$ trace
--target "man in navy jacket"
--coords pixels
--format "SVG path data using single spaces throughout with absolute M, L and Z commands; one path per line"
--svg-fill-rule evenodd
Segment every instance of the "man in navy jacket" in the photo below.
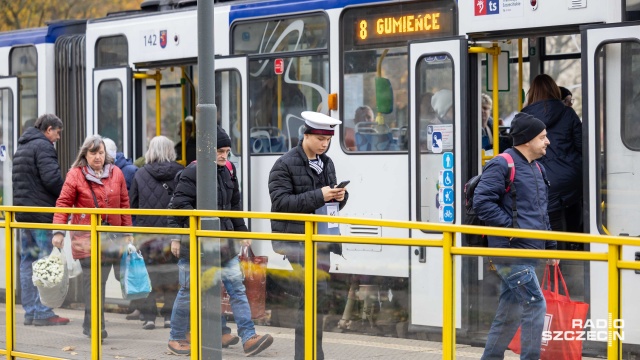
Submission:
M 482 359 L 504 359 L 504 353 L 520 324 L 521 328 L 522 359 L 538 360 L 540 356 L 541 339 L 546 311 L 546 304 L 534 270 L 538 259 L 495 257 L 492 261 L 502 282 L 498 308 L 490 330 Z M 512 156 L 516 172 L 511 190 L 517 189 L 516 203 L 517 207 L 517 223 L 519 228 L 535 230 L 551 230 L 547 213 L 548 189 L 544 167 L 535 161 L 546 154 L 546 149 L 549 144 L 544 123 L 531 115 L 519 112 L 512 121 L 511 132 L 514 147 L 504 151 Z M 488 163 L 474 193 L 474 209 L 480 218 L 489 226 L 504 227 L 513 227 L 513 197 L 507 193 L 506 188 L 510 173 L 507 161 L 502 157 L 497 157 Z M 539 250 L 556 248 L 556 241 L 488 236 L 489 247 L 502 248 L 534 249 Z
M 27 128 L 19 139 L 17 149 L 13 159 L 12 177 L 13 187 L 13 203 L 17 206 L 28 206 L 55 207 L 56 201 L 60 194 L 64 182 L 62 176 L 54 143 L 60 139 L 63 123 L 55 114 L 44 114 L 37 119 L 33 127 Z M 53 325 L 66 325 L 70 319 L 57 316 L 52 309 L 42 304 L 38 291 L 32 280 L 32 264 L 39 259 L 49 255 L 53 247 L 51 240 L 52 234 L 51 230 L 35 229 L 20 229 L 20 270 L 21 302 L 25 311 L 24 320 L 24 325 L 46 326 Z M 45 223 L 52 223 L 53 213 L 40 213 L 18 212 L 15 219 L 20 222 Z

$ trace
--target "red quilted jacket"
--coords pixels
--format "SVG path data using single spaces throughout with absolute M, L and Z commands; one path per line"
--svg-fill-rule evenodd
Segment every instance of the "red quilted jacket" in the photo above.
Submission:
M 68 173 L 59 198 L 56 203 L 57 208 L 73 207 L 84 208 L 95 208 L 95 202 L 89 186 L 90 183 L 96 197 L 100 208 L 129 208 L 129 198 L 124 175 L 118 167 L 113 165 L 106 165 L 104 169 L 109 171 L 109 177 L 101 179 L 102 184 L 86 178 L 81 168 L 76 167 L 71 169 Z M 82 231 L 73 231 L 71 235 L 73 259 L 78 259 L 90 257 L 90 233 Z M 102 222 L 106 221 L 113 226 L 132 226 L 131 215 L 102 215 Z M 90 214 L 72 214 L 71 224 L 90 224 Z M 67 224 L 68 214 L 56 213 L 53 220 L 53 224 Z

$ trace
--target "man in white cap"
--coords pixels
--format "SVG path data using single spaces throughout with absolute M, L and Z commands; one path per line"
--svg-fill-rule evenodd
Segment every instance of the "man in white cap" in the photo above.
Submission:
M 273 212 L 280 212 L 314 214 L 320 209 L 337 205 L 341 210 L 349 199 L 345 188 L 336 188 L 337 178 L 333 162 L 325 153 L 329 147 L 335 127 L 342 122 L 321 113 L 306 111 L 301 114 L 305 121 L 304 137 L 299 144 L 277 160 L 270 172 L 268 183 Z M 290 261 L 295 272 L 294 279 L 304 279 L 304 244 L 300 242 L 272 241 L 274 251 L 283 255 Z M 304 360 L 304 283 L 293 283 L 293 294 L 300 297 L 297 323 L 295 333 L 295 360 Z M 317 256 L 318 270 L 328 273 L 330 252 L 342 255 L 341 244 L 330 244 L 319 244 Z M 304 221 L 271 220 L 272 233 L 304 233 Z M 322 347 L 322 321 L 317 322 L 317 360 L 325 359 Z M 326 293 L 327 287 L 326 276 L 318 280 L 318 304 L 324 304 L 322 300 Z M 319 306 L 318 313 L 325 313 L 326 309 Z

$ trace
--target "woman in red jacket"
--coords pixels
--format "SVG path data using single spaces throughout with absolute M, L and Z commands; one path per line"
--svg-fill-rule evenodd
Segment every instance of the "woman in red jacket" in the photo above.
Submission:
M 105 145 L 101 136 L 97 135 L 92 135 L 85 140 L 75 161 L 68 173 L 59 198 L 56 203 L 57 208 L 73 207 L 84 208 L 129 208 L 129 199 L 124 176 L 120 169 L 114 165 L 114 160 L 105 152 Z M 83 326 L 83 333 L 90 338 L 91 330 L 91 283 L 90 262 L 91 250 L 90 233 L 86 231 L 72 231 L 70 235 L 73 258 L 79 259 L 83 270 L 83 293 L 85 301 L 85 312 Z M 121 250 L 125 243 L 122 238 L 131 244 L 133 237 L 129 234 L 124 234 L 124 238 L 117 233 L 101 233 L 102 298 L 103 304 L 105 299 L 105 286 L 111 266 L 114 265 L 114 273 L 119 279 L 119 263 Z M 103 225 L 120 226 L 132 226 L 131 215 L 105 215 L 101 216 Z M 71 218 L 71 224 L 90 224 L 91 216 L 87 214 L 73 214 Z M 63 248 L 64 232 L 56 231 L 52 240 L 54 247 Z M 53 224 L 67 224 L 69 214 L 56 213 L 53 220 Z M 102 314 L 102 339 L 107 338 L 103 309 Z

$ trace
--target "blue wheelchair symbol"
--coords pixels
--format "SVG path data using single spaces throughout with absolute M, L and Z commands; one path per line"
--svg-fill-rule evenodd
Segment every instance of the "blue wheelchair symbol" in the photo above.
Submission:
M 454 177 L 453 176 L 453 171 L 449 170 L 445 170 L 444 172 L 443 170 L 443 184 L 445 187 L 449 187 L 453 186 Z

